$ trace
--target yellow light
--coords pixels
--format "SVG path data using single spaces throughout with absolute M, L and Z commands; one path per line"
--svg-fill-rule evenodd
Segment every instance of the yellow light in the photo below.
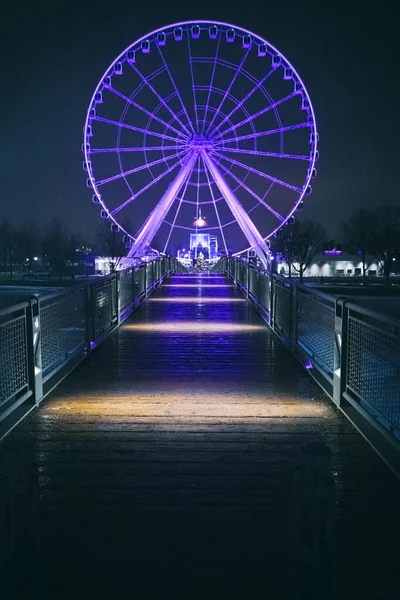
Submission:
M 224 303 L 245 302 L 248 301 L 244 298 L 214 297 L 203 297 L 199 296 L 183 297 L 174 297 L 156 297 L 148 299 L 148 301 L 153 302 L 163 302 L 186 303 L 216 303 L 220 302 Z
M 123 325 L 121 329 L 126 329 L 139 332 L 143 331 L 153 333 L 161 332 L 170 333 L 174 332 L 179 333 L 241 333 L 261 331 L 265 330 L 267 326 L 261 325 L 253 325 L 232 323 L 216 322 L 177 321 L 168 323 L 164 322 L 148 323 L 135 323 L 127 325 Z
M 192 430 L 196 423 L 196 419 L 201 419 L 199 427 L 204 427 L 204 423 L 208 424 L 217 423 L 242 424 L 265 427 L 266 419 L 287 418 L 286 424 L 296 427 L 298 418 L 316 417 L 321 418 L 332 417 L 333 408 L 327 403 L 299 400 L 294 396 L 275 393 L 271 396 L 258 394 L 253 395 L 246 393 L 221 393 L 220 389 L 209 389 L 200 394 L 193 392 L 193 388 L 178 392 L 165 390 L 166 382 L 160 382 L 160 390 L 154 382 L 150 391 L 134 394 L 108 394 L 105 390 L 101 395 L 79 394 L 72 399 L 67 395 L 48 400 L 41 410 L 42 418 L 52 418 L 57 411 L 57 419 L 60 414 L 71 415 L 88 415 L 105 423 L 108 417 L 114 418 L 119 416 L 127 423 L 126 428 L 130 429 L 130 423 L 135 424 L 149 423 L 162 426 L 167 422 L 186 424 Z M 181 380 L 178 385 L 183 388 Z M 214 382 L 213 387 L 218 388 Z

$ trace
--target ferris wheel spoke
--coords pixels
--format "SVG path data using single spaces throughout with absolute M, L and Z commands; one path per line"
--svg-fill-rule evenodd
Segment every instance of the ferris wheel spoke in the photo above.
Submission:
M 146 78 L 134 64 L 130 62 L 130 65 L 142 80 L 158 99 L 165 108 L 166 108 L 173 118 L 175 120 L 179 123 L 183 130 L 189 135 L 190 137 L 191 133 L 184 124 L 174 112 L 160 95 L 150 82 L 148 78 Z
M 192 90 L 193 96 L 194 108 L 196 124 L 196 131 L 198 132 L 199 128 L 198 117 L 198 111 L 196 97 L 194 78 L 193 68 L 193 64 L 191 52 L 190 40 L 190 36 L 189 31 L 187 35 L 188 45 L 189 63 L 191 76 Z
M 280 158 L 289 159 L 309 161 L 311 156 L 307 155 L 297 155 L 280 153 L 276 153 L 264 151 L 253 150 L 249 150 L 233 148 L 220 148 L 219 151 L 221 152 L 242 153 L 240 154 L 263 156 Z
M 230 163 L 246 170 L 251 173 L 258 175 L 275 183 L 278 184 L 298 193 L 302 193 L 302 189 L 292 185 L 279 179 L 272 176 L 264 172 L 249 166 L 244 163 L 238 161 L 224 156 L 219 153 L 216 153 L 217 156 Z
M 201 157 L 199 153 L 198 157 L 197 166 L 197 176 L 196 197 L 196 233 L 198 232 L 198 228 L 197 221 L 198 220 L 200 216 L 199 211 L 200 189 L 200 175 Z
M 169 68 L 161 49 L 161 46 L 157 44 L 157 48 L 164 64 L 166 70 L 168 74 L 172 85 L 175 91 L 176 96 L 180 102 L 183 112 L 184 113 L 190 128 L 193 134 L 195 133 L 192 123 L 190 119 L 186 108 L 181 97 L 179 90 L 174 80 L 170 69 Z
M 123 177 L 128 176 L 141 171 L 145 169 L 150 168 L 166 161 L 165 157 L 156 160 L 139 166 L 134 168 L 127 171 L 121 172 L 115 175 L 108 178 L 101 180 L 95 182 L 98 187 L 107 183 L 114 181 Z M 176 158 L 178 156 L 182 156 L 186 151 L 182 151 L 176 153 L 169 156 L 168 159 Z
M 178 147 L 176 146 L 151 146 L 145 147 L 147 146 L 135 147 L 125 147 L 103 148 L 91 148 L 87 151 L 90 154 L 109 153 L 120 152 L 138 152 L 159 151 L 172 150 L 177 150 Z
M 223 175 L 216 164 L 206 152 L 203 152 L 202 155 L 215 183 L 219 189 L 229 208 L 233 216 L 250 244 L 255 250 L 263 266 L 267 268 L 267 257 L 269 250 L 263 238 L 253 222 L 250 218 L 232 190 L 227 183 Z
M 232 88 L 238 76 L 239 75 L 251 49 L 251 45 L 247 50 L 240 64 L 236 70 L 232 79 L 221 101 L 214 114 L 206 131 L 206 135 L 208 134 L 214 122 L 216 117 L 220 112 L 223 105 L 226 99 L 229 95 Z
M 120 121 L 111 120 L 96 115 L 91 117 L 91 119 L 100 122 L 105 123 L 126 129 L 127 129 L 148 135 L 154 136 L 163 139 L 174 141 L 183 144 L 184 140 L 164 134 L 160 133 L 150 130 L 126 124 Z
M 165 219 L 179 192 L 186 179 L 190 177 L 197 158 L 197 154 L 193 153 L 189 155 L 185 164 L 182 165 L 178 173 L 167 189 L 164 195 L 150 214 L 143 226 L 137 238 L 129 251 L 128 256 L 132 257 L 137 255 L 144 251 L 146 247 L 150 245 L 160 226 Z
M 181 158 L 172 165 L 162 173 L 155 178 L 149 183 L 140 190 L 134 194 L 119 206 L 109 213 L 113 216 L 118 213 L 127 206 L 134 200 L 135 200 L 154 185 L 174 170 L 174 168 L 181 162 Z
M 223 131 L 218 133 L 213 140 L 219 139 L 221 137 L 232 131 L 237 129 L 242 126 L 250 122 L 273 109 L 286 102 L 292 98 L 298 95 L 298 92 L 296 91 L 281 99 L 273 103 L 250 116 L 236 124 Z
M 283 133 L 288 131 L 300 129 L 312 126 L 311 125 L 310 122 L 304 122 L 299 124 L 277 128 L 272 130 L 268 130 L 230 138 L 226 139 L 221 139 L 214 142 L 214 145 L 217 146 L 230 142 L 236 142 L 248 139 Z
M 284 217 L 276 211 L 263 199 L 258 196 L 243 180 L 236 176 L 233 172 L 228 170 L 220 161 L 214 159 L 217 164 L 221 167 L 228 176 L 230 176 L 244 189 L 262 205 L 267 209 L 282 223 L 284 222 Z
M 221 126 L 227 122 L 235 112 L 241 108 L 245 103 L 257 90 L 261 88 L 265 81 L 276 71 L 277 67 L 274 67 L 258 82 L 256 86 L 252 88 L 248 94 L 233 108 L 229 114 L 225 116 L 221 122 L 213 129 L 213 134 L 220 130 Z M 213 135 L 211 136 L 213 139 Z
M 187 178 L 184 187 L 181 197 L 179 200 L 178 206 L 175 214 L 174 217 L 172 224 L 170 224 L 170 230 L 168 234 L 166 242 L 163 251 L 164 255 L 165 254 L 174 228 L 179 213 L 186 193 L 189 182 L 189 178 Z
M 225 249 L 226 254 L 228 257 L 229 251 L 228 253 L 228 248 L 223 230 L 215 197 L 209 175 L 209 170 L 203 158 L 202 160 L 206 176 L 207 182 L 209 187 L 210 193 L 214 207 L 221 235 Z
M 135 108 L 141 111 L 152 119 L 156 120 L 165 127 L 171 130 L 179 136 L 182 136 L 182 134 L 183 133 L 156 115 L 155 113 L 148 110 L 119 91 L 112 87 L 108 87 L 107 89 L 116 95 Z M 188 136 L 183 136 L 186 140 Z
M 204 133 L 204 129 L 206 122 L 207 115 L 210 101 L 211 93 L 213 86 L 215 73 L 217 62 L 220 44 L 221 39 L 222 35 L 219 35 L 217 45 L 215 57 L 214 57 L 212 73 L 209 86 L 208 89 L 208 94 L 207 101 L 205 107 L 205 111 L 203 120 L 202 131 L 202 136 Z

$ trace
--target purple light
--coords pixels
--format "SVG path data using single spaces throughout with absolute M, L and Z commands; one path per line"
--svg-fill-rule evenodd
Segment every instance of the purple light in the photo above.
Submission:
M 292 64 L 264 39 L 247 30 L 228 23 L 213 21 L 184 21 L 160 28 L 143 36 L 123 51 L 103 74 L 93 94 L 86 116 L 83 147 L 88 187 L 92 187 L 103 212 L 135 245 L 145 229 L 147 233 L 141 242 L 149 244 L 165 220 L 167 227 L 162 245 L 166 252 L 172 233 L 178 228 L 192 230 L 191 223 L 182 223 L 185 213 L 181 208 L 183 203 L 197 204 L 195 227 L 207 226 L 202 216 L 201 203 L 213 203 L 215 214 L 207 215 L 210 229 L 219 229 L 226 254 L 229 247 L 225 236 L 232 233 L 225 227 L 237 221 L 252 248 L 263 248 L 266 239 L 275 233 L 292 215 L 310 187 L 310 180 L 315 174 L 314 165 L 317 158 L 318 136 L 313 108 L 304 84 Z M 306 162 L 304 178 L 298 179 L 298 186 L 272 175 L 282 171 L 267 168 L 274 162 L 254 162 L 253 156 L 267 157 L 283 165 L 296 161 L 300 170 Z M 192 97 L 179 79 L 179 87 L 173 78 L 171 46 L 178 42 L 179 53 L 188 57 L 187 80 L 191 79 Z M 130 219 L 129 205 L 140 196 L 143 203 L 157 208 L 130 232 L 120 224 Z M 279 108 L 295 96 L 299 96 L 299 120 L 305 121 L 300 105 L 307 111 L 306 121 L 283 127 Z M 283 140 L 287 131 L 310 127 L 309 154 L 306 147 L 298 152 Z M 293 80 L 293 92 L 280 98 L 267 92 L 268 79 L 275 73 L 283 79 Z M 262 210 L 268 210 L 277 220 L 271 219 L 272 231 L 265 231 L 262 237 L 249 215 L 257 205 L 256 216 Z M 288 188 L 296 194 L 287 214 L 281 215 L 276 209 L 283 205 L 277 201 L 274 184 Z M 96 140 L 97 132 L 111 130 L 109 126 L 116 129 L 115 147 L 91 148 L 89 138 Z M 266 55 L 272 55 L 272 65 L 257 81 L 248 62 L 254 60 L 266 70 Z M 197 62 L 210 64 L 210 83 L 198 81 L 198 72 L 192 65 Z M 276 121 L 276 126 L 264 131 L 257 131 L 257 124 L 265 113 L 270 113 Z M 262 138 L 275 134 L 279 135 L 280 145 L 274 153 L 267 150 Z M 114 154 L 118 171 L 103 168 L 99 154 Z M 124 93 L 118 89 L 119 81 L 125 81 L 130 72 L 136 74 L 137 87 L 132 90 L 124 86 Z M 114 95 L 126 106 L 120 113 L 109 113 L 109 100 Z M 145 67 L 146 54 L 155 55 L 161 65 L 153 72 Z M 235 92 L 243 78 L 248 80 L 246 97 L 236 97 Z M 246 102 L 257 92 L 256 98 L 265 98 L 249 113 Z M 215 80 L 216 67 L 221 64 L 226 71 L 223 85 Z M 199 53 L 198 37 L 211 47 L 211 53 Z M 242 206 L 235 194 L 240 185 L 243 198 L 249 195 Z M 118 196 L 114 190 L 126 186 L 130 193 Z M 135 119 L 133 111 L 139 111 L 149 119 Z M 230 45 L 242 51 L 229 57 Z M 233 215 L 234 221 L 223 207 L 226 202 Z M 171 210 L 171 217 L 164 214 L 166 204 Z M 245 146 L 239 144 L 247 139 L 254 143 Z M 197 199 L 193 200 L 193 189 L 197 186 Z M 199 158 L 191 164 L 192 152 Z M 96 104 L 100 105 L 100 117 L 95 110 Z M 239 129 L 244 129 L 244 135 L 236 134 Z M 168 86 L 160 84 L 168 77 Z M 237 112 L 236 123 L 230 119 Z M 225 47 L 224 54 L 219 54 L 221 46 Z M 246 162 L 235 159 L 241 155 Z M 238 184 L 231 188 L 232 179 Z M 180 178 L 184 167 L 185 178 Z
M 327 255 L 338 255 L 342 254 L 342 250 L 331 249 L 333 250 L 328 250 L 324 251 L 324 254 Z
M 217 135 L 215 139 L 216 139 L 227 133 L 244 125 L 251 121 L 275 108 L 289 100 L 298 94 L 298 92 L 294 92 L 264 108 L 243 120 L 231 127 L 221 132 Z
M 312 369 L 313 367 L 313 365 L 311 361 L 307 361 L 305 364 L 305 368 L 308 370 Z
M 267 174 L 257 169 L 248 166 L 244 163 L 242 163 L 233 159 L 228 158 L 224 156 L 219 153 L 215 153 L 218 157 L 224 160 L 233 164 L 241 167 L 247 170 L 252 173 L 256 174 L 273 182 L 288 188 L 296 192 L 301 192 L 301 189 L 288 183 Z
M 179 164 L 180 160 L 178 160 L 169 168 L 144 187 L 133 195 L 121 205 L 112 211 L 111 216 L 117 213 L 134 200 L 142 194 L 168 174 Z M 126 234 L 133 239 L 131 235 L 128 233 Z M 124 231 L 126 230 L 120 228 Z

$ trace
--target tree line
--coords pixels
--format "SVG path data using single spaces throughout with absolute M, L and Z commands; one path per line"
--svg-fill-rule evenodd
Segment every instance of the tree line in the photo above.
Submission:
M 375 209 L 359 209 L 352 214 L 347 221 L 342 224 L 342 233 L 343 247 L 346 252 L 359 255 L 362 263 L 362 277 L 366 277 L 367 270 L 374 260 L 376 260 L 388 284 L 394 261 L 400 254 L 400 209 L 393 205 L 386 205 Z M 318 252 L 322 251 L 331 237 L 322 225 L 309 219 L 301 219 L 290 223 L 281 228 L 272 242 L 272 249 L 281 255 L 288 266 L 290 278 L 293 271 L 297 271 L 301 280 Z
M 0 270 L 12 276 L 18 268 L 22 272 L 26 269 L 31 276 L 36 257 L 40 260 L 40 268 L 60 278 L 64 275 L 66 265 L 75 263 L 78 249 L 106 258 L 111 271 L 116 270 L 122 258 L 127 253 L 122 234 L 110 225 L 110 221 L 101 221 L 93 238 L 69 231 L 61 221 L 54 219 L 40 228 L 34 221 L 26 221 L 16 226 L 3 217 L 0 221 Z M 394 260 L 400 253 L 400 209 L 393 205 L 386 205 L 375 209 L 360 209 L 354 212 L 342 226 L 342 238 L 345 251 L 359 255 L 364 278 L 370 265 L 376 259 L 388 283 Z M 297 271 L 301 280 L 318 252 L 322 251 L 330 239 L 329 233 L 321 224 L 309 219 L 294 219 L 279 230 L 272 240 L 272 251 L 281 255 L 288 266 L 290 278 L 293 271 Z M 129 229 L 129 223 L 124 226 Z
M 26 270 L 29 276 L 33 274 L 35 264 L 40 264 L 40 270 L 47 272 L 58 278 L 62 278 L 65 273 L 67 265 L 76 263 L 78 254 L 93 254 L 105 257 L 112 271 L 116 269 L 122 257 L 126 255 L 126 250 L 121 232 L 110 229 L 110 221 L 102 221 L 93 237 L 70 231 L 61 221 L 54 219 L 40 228 L 35 221 L 25 221 L 18 225 L 15 225 L 7 219 L 3 218 L 0 222 L 0 271 L 7 274 L 12 278 L 14 273 L 18 272 L 22 273 Z

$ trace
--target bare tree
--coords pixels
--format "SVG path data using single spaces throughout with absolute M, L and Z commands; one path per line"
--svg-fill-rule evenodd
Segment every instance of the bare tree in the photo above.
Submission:
M 362 262 L 362 273 L 364 279 L 366 276 L 366 272 L 372 261 L 373 254 L 375 247 L 375 216 L 374 211 L 365 209 L 358 209 L 343 225 L 343 230 L 345 245 L 347 249 L 360 255 Z
M 106 258 L 111 272 L 115 272 L 117 270 L 122 258 L 128 253 L 124 243 L 122 233 L 116 230 L 116 228 L 112 227 L 109 221 L 104 221 L 98 228 L 96 239 L 96 248 L 99 253 Z
M 16 242 L 16 231 L 12 224 L 5 218 L 0 221 L 0 254 L 1 262 L 5 269 L 5 273 L 9 272 L 12 279 L 14 268 L 14 263 L 17 245 Z
M 288 265 L 289 271 L 289 277 L 291 277 L 291 268 L 295 269 L 299 274 L 301 282 L 303 279 L 304 273 L 311 263 L 318 251 L 320 251 L 327 237 L 326 231 L 320 224 L 308 219 L 300 221 L 296 221 L 292 224 L 283 227 L 281 236 L 277 236 L 277 243 L 273 245 L 282 255 Z
M 68 250 L 68 233 L 61 222 L 55 219 L 54 219 L 47 228 L 44 235 L 43 248 L 44 253 L 54 273 L 61 279 L 63 274 L 66 257 Z
M 387 284 L 389 284 L 390 273 L 393 265 L 393 261 L 400 252 L 400 217 L 399 210 L 396 206 L 389 205 L 378 208 L 374 213 L 374 225 L 375 227 L 374 242 L 375 253 L 381 266 Z
M 272 250 L 281 255 L 288 267 L 289 273 L 289 278 L 293 277 L 292 276 L 292 266 L 294 261 L 293 244 L 293 225 L 286 225 L 279 229 L 275 237 L 272 241 Z
M 24 262 L 27 261 L 28 265 L 28 274 L 31 275 L 35 256 L 40 253 L 41 241 L 41 234 L 38 229 L 37 224 L 33 221 L 24 221 L 17 230 L 17 249 L 18 255 L 21 265 L 21 271 L 23 271 Z

